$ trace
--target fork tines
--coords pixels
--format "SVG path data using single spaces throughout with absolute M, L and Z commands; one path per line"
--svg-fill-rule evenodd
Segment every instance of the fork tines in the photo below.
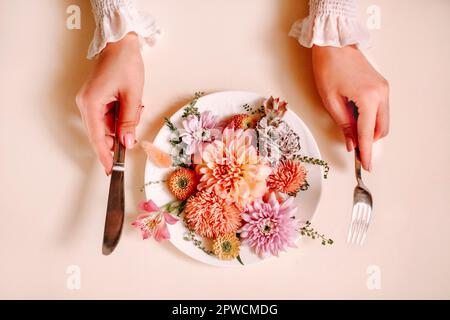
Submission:
M 351 222 L 348 234 L 347 242 L 349 243 L 362 245 L 366 237 L 367 232 L 370 221 L 372 210 L 371 206 L 364 202 L 358 202 L 354 204 L 353 209 Z

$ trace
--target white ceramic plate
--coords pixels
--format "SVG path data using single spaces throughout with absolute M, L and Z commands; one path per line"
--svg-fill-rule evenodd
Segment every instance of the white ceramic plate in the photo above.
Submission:
M 260 107 L 266 98 L 255 93 L 234 91 L 225 91 L 211 94 L 201 97 L 196 104 L 200 112 L 210 110 L 221 119 L 231 115 L 243 112 L 242 105 L 247 104 L 253 107 Z M 319 202 L 321 194 L 323 171 L 320 166 L 306 165 L 308 173 L 307 179 L 310 185 L 309 189 L 300 193 L 295 200 L 298 207 L 296 217 L 304 221 L 311 219 L 315 212 Z M 182 222 L 169 226 L 171 236 L 170 240 L 172 244 L 187 255 L 199 261 L 216 266 L 231 266 L 240 265 L 237 260 L 223 261 L 208 255 L 198 248 L 192 242 L 182 239 L 187 230 Z M 283 118 L 296 132 L 300 136 L 302 155 L 321 158 L 318 147 L 309 129 L 299 117 L 292 111 L 288 110 Z M 174 200 L 165 183 L 148 185 L 145 189 L 146 197 L 153 200 L 157 205 L 163 205 Z M 151 161 L 147 160 L 145 172 L 145 182 L 152 181 L 164 180 L 172 169 L 161 169 L 153 165 Z M 163 126 L 154 140 L 154 144 L 166 152 L 170 153 L 172 147 L 169 142 L 170 132 L 167 127 Z M 244 245 L 239 252 L 244 265 L 256 263 L 265 260 L 260 258 Z M 170 119 L 177 127 L 182 128 L 181 122 L 184 105 Z M 289 250 L 297 250 L 293 248 Z

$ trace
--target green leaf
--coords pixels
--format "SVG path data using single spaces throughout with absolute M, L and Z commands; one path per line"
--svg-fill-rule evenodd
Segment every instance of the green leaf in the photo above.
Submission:
M 173 124 L 169 118 L 165 117 L 164 116 L 164 121 L 166 125 L 169 129 L 169 130 L 173 132 L 177 130 L 177 129 L 174 124 Z
M 244 264 L 241 259 L 240 255 L 239 254 L 236 258 L 241 265 L 245 265 Z
M 182 117 L 185 118 L 189 116 L 190 115 L 194 115 L 198 117 L 200 116 L 200 113 L 197 107 L 196 106 L 198 99 L 204 95 L 204 92 L 196 92 L 194 95 L 193 99 L 191 101 L 188 106 L 185 107 Z
M 169 141 L 172 146 L 175 146 L 181 143 L 182 140 L 181 139 L 175 140 L 177 139 L 173 139 L 169 140 Z

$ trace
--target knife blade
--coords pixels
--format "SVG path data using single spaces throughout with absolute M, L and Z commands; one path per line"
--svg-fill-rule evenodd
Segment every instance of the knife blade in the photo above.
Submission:
M 124 176 L 125 154 L 125 149 L 119 141 L 118 129 L 117 122 L 118 124 L 119 110 L 120 106 L 119 102 L 114 102 L 114 124 L 115 128 L 114 145 L 114 158 L 110 184 L 107 208 L 104 231 L 102 252 L 105 256 L 111 254 L 117 245 L 120 239 L 124 218 L 124 210 L 125 206 L 124 193 Z

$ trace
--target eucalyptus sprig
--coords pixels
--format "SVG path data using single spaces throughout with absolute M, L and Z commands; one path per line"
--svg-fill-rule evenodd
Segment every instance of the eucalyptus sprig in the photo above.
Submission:
M 331 245 L 335 242 L 331 239 L 327 238 L 322 234 L 318 233 L 315 229 L 311 227 L 311 223 L 308 221 L 307 221 L 305 226 L 300 229 L 300 234 L 304 236 L 307 236 L 313 239 L 321 239 L 322 241 L 322 245 Z
M 200 116 L 200 113 L 197 107 L 196 108 L 196 104 L 199 98 L 203 96 L 206 93 L 202 92 L 196 92 L 194 95 L 193 99 L 191 101 L 188 106 L 185 107 L 184 110 L 182 117 L 185 118 L 189 116 L 190 115 L 194 115 L 198 117 Z
M 314 158 L 313 157 L 303 156 L 298 155 L 294 157 L 296 158 L 295 159 L 300 161 L 301 162 L 322 166 L 324 169 L 324 179 L 327 179 L 330 168 L 327 162 L 323 160 Z

